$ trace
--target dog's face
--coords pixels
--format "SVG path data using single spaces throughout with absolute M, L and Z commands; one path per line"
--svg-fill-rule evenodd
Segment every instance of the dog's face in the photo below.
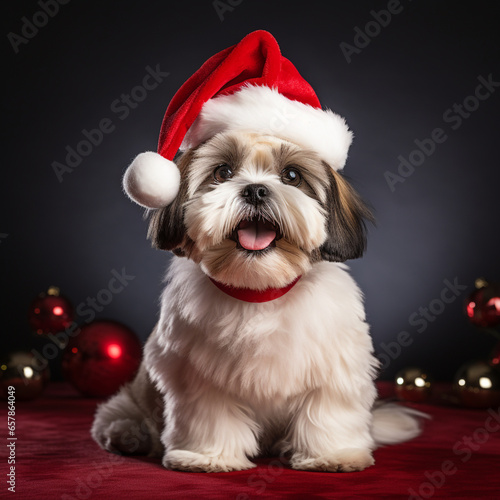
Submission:
M 343 261 L 361 256 L 366 243 L 364 218 L 370 219 L 371 215 L 349 184 L 314 153 L 275 137 L 242 132 L 220 133 L 195 149 L 186 152 L 176 160 L 181 172 L 181 187 L 177 199 L 168 207 L 152 212 L 149 235 L 156 246 L 193 259 L 210 277 L 232 286 L 257 289 L 272 287 L 283 287 L 310 269 L 317 260 Z

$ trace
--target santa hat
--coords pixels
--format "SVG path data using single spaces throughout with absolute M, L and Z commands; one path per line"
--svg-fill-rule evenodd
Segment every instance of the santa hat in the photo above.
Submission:
M 170 102 L 162 123 L 157 153 L 147 152 L 139 154 L 127 169 L 123 181 L 124 188 L 129 197 L 140 205 L 149 208 L 159 208 L 169 205 L 175 198 L 179 189 L 180 175 L 173 159 L 178 150 L 193 148 L 221 131 L 244 130 L 278 137 L 314 151 L 335 170 L 343 168 L 352 136 L 343 118 L 329 110 L 323 110 L 314 91 L 289 60 L 282 56 L 277 42 L 270 33 L 260 30 L 251 33 L 236 45 L 228 48 L 211 57 L 181 87 Z

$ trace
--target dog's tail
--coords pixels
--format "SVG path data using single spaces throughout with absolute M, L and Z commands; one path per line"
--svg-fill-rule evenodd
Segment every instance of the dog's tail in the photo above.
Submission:
M 416 437 L 422 432 L 422 420 L 431 418 L 429 415 L 414 409 L 396 404 L 381 401 L 377 401 L 373 409 L 373 422 L 372 433 L 377 447 L 384 445 L 394 444 L 406 441 Z

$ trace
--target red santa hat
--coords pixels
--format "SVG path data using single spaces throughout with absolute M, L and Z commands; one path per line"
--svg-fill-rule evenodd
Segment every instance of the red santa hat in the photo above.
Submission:
M 250 33 L 237 44 L 222 51 L 211 57 L 182 85 L 169 104 L 162 123 L 157 153 L 147 152 L 139 154 L 127 169 L 123 181 L 125 191 L 132 200 L 147 208 L 161 208 L 171 203 L 176 197 L 180 182 L 180 175 L 173 159 L 178 150 L 193 148 L 221 131 L 240 130 L 256 132 L 285 139 L 305 148 L 313 150 L 335 170 L 343 168 L 352 136 L 343 118 L 329 110 L 323 110 L 314 91 L 289 60 L 282 56 L 276 40 L 270 33 L 261 30 Z

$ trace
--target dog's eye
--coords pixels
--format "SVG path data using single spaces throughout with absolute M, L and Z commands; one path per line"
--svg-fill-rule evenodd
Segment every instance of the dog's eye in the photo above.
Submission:
M 214 178 L 217 183 L 222 183 L 228 180 L 233 177 L 234 174 L 230 166 L 226 164 L 220 164 L 214 171 Z
M 302 178 L 300 173 L 297 168 L 293 167 L 286 167 L 281 173 L 281 179 L 283 183 L 297 187 L 301 184 Z

